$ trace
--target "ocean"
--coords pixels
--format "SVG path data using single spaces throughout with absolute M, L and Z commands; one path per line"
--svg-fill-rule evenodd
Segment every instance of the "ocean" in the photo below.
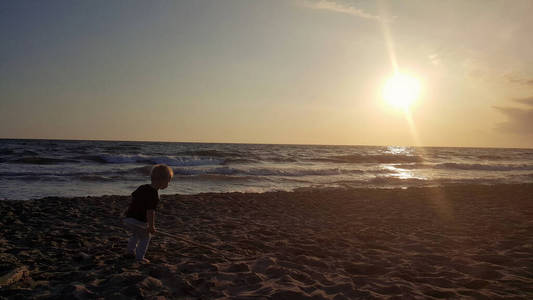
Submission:
M 115 195 L 128 195 L 140 184 L 149 183 L 149 174 L 152 164 L 165 163 L 173 168 L 175 176 L 167 189 L 159 194 L 193 194 L 207 192 L 248 192 L 289 191 L 302 188 L 350 187 L 397 188 L 467 184 L 533 183 L 533 149 L 463 148 L 429 147 L 361 146 L 242 144 L 102 141 L 47 140 L 26 140 L 0 139 L 0 200 L 24 200 L 54 196 L 65 197 Z

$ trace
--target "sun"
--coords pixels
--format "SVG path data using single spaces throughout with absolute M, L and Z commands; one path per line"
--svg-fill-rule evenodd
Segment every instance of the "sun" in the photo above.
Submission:
M 408 109 L 413 102 L 419 97 L 420 89 L 420 81 L 415 77 L 406 74 L 398 73 L 393 76 L 394 77 L 389 78 L 384 86 L 383 91 L 383 98 L 387 101 L 393 106 L 399 108 Z

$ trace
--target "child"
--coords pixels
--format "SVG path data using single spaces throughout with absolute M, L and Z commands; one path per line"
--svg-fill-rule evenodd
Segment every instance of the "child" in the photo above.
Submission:
M 165 164 L 158 164 L 153 167 L 151 171 L 151 184 L 140 185 L 132 194 L 131 202 L 125 214 L 125 218 L 123 222 L 125 226 L 132 234 L 128 242 L 126 257 L 134 257 L 140 262 L 149 263 L 148 259 L 144 258 L 152 234 L 156 232 L 155 225 L 155 211 L 159 201 L 158 190 L 166 188 L 173 175 L 173 170 Z

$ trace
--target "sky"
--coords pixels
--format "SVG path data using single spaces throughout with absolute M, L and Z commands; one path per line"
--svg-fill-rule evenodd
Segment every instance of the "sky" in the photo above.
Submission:
M 0 138 L 74 139 L 299 144 L 382 145 L 473 147 L 506 147 L 533 148 L 533 1 L 501 1 L 483 0 L 459 1 L 241 0 L 149 1 L 22 1 L 0 1 Z M 407 111 L 390 105 L 382 97 L 385 82 L 396 72 L 413 76 L 420 81 L 420 95 Z

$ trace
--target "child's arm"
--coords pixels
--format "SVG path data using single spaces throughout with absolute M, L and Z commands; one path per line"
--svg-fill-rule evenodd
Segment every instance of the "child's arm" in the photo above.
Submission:
M 155 233 L 156 232 L 155 227 L 155 210 L 151 209 L 150 209 L 148 210 L 147 211 L 148 231 L 151 233 Z

